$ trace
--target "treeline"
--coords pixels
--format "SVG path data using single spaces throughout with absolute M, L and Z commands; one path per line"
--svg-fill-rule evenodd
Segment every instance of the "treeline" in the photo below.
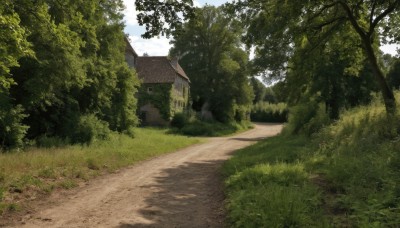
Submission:
M 131 132 L 131 128 L 137 124 L 135 92 L 138 85 L 137 75 L 125 64 L 124 53 L 125 48 L 122 16 L 123 0 L 103 0 L 67 0 L 63 1 L 43 0 L 36 1 L 22 0 L 3 0 L 0 7 L 0 147 L 5 148 L 20 147 L 27 141 L 43 138 L 55 138 L 72 142 L 89 142 L 97 137 L 105 138 L 110 130 L 122 132 Z

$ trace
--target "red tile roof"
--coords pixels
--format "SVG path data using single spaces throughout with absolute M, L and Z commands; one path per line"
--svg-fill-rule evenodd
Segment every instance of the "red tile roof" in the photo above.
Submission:
M 151 57 L 146 56 L 142 57 L 137 57 L 136 70 L 140 79 L 142 79 L 144 83 L 173 83 L 177 74 L 186 80 L 190 81 L 184 71 L 181 67 L 176 60 L 171 60 L 165 56 L 161 56 Z

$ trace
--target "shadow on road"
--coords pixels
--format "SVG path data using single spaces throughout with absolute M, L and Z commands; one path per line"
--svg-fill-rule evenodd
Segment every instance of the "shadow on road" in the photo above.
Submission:
M 224 197 L 222 189 L 222 178 L 219 174 L 218 170 L 221 166 L 224 160 L 217 160 L 198 163 L 187 163 L 177 167 L 163 170 L 165 175 L 156 177 L 156 184 L 141 186 L 143 188 L 147 188 L 153 193 L 145 200 L 147 207 L 140 210 L 143 222 L 131 224 L 125 223 L 121 223 L 120 228 L 158 227 L 223 227 L 225 215 L 223 208 L 223 203 Z
M 230 140 L 245 141 L 249 141 L 253 142 L 253 141 L 255 142 L 260 141 L 266 139 L 266 137 L 258 137 L 256 138 L 231 138 Z

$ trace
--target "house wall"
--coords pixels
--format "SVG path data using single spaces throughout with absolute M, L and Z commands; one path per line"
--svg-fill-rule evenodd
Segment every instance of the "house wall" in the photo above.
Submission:
M 190 89 L 189 82 L 178 75 L 177 75 L 174 82 L 173 87 L 173 99 L 171 103 L 172 103 L 173 107 L 175 113 L 184 111 L 188 106 L 189 98 L 189 93 Z
M 151 104 L 146 104 L 140 108 L 140 116 L 142 123 L 146 125 L 150 125 L 165 126 L 169 124 L 169 121 L 164 120 L 158 109 Z
M 125 59 L 127 63 L 130 68 L 135 68 L 135 56 L 132 54 L 134 53 L 128 52 L 126 50 L 125 55 Z
M 138 111 L 138 115 L 141 120 L 143 124 L 154 125 L 167 125 L 173 116 L 174 112 L 171 107 L 172 95 L 173 88 L 172 83 L 149 83 L 147 84 L 142 84 L 138 92 L 138 105 L 139 109 Z

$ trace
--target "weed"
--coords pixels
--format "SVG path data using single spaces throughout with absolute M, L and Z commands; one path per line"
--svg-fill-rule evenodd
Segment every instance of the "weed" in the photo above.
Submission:
M 290 114 L 298 113 L 290 119 L 286 131 L 292 133 L 271 138 L 237 152 L 234 157 L 225 164 L 223 170 L 226 180 L 229 217 L 233 227 L 359 227 L 397 227 L 400 223 L 400 114 L 387 118 L 383 104 L 375 100 L 371 105 L 360 107 L 344 112 L 341 118 L 333 124 L 327 125 L 325 119 L 318 109 L 309 110 L 301 105 Z M 317 177 L 321 180 L 317 181 L 311 177 Z
M 73 180 L 69 179 L 63 181 L 59 184 L 62 188 L 66 189 L 70 189 L 78 186 L 77 182 Z

